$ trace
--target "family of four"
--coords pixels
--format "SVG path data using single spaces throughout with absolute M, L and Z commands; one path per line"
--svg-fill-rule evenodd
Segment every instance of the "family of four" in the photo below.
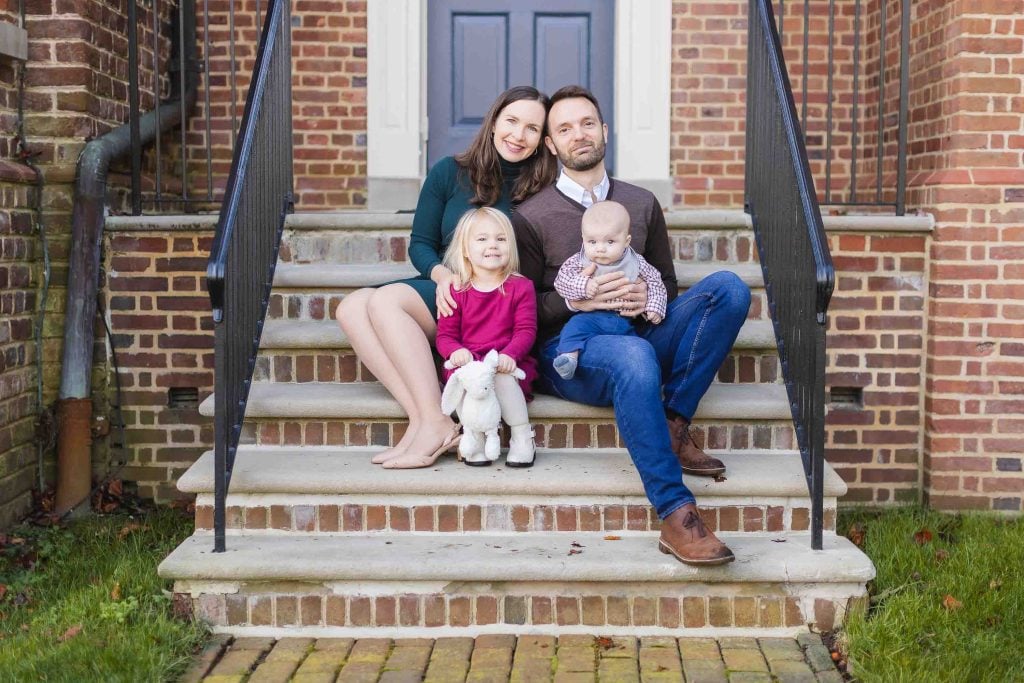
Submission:
M 426 467 L 459 442 L 459 426 L 440 410 L 440 391 L 431 344 L 455 368 L 495 350 L 499 353 L 495 390 L 511 434 L 507 464 L 522 467 L 534 463 L 534 441 L 526 410 L 531 388 L 575 402 L 613 407 L 618 428 L 662 523 L 659 549 L 683 562 L 702 566 L 732 562 L 734 554 L 705 526 L 682 475 L 715 476 L 724 473 L 724 464 L 700 450 L 689 436 L 690 421 L 734 341 L 749 309 L 750 291 L 732 272 L 714 273 L 679 295 L 663 208 L 649 191 L 608 177 L 604 163 L 608 132 L 595 96 L 580 86 L 566 86 L 548 97 L 531 86 L 519 86 L 500 94 L 468 150 L 440 161 L 429 171 L 415 211 L 408 255 L 420 276 L 353 292 L 338 307 L 336 317 L 361 360 L 392 394 L 409 416 L 408 430 L 394 446 L 372 459 L 386 468 Z M 490 464 L 490 460 L 469 458 L 466 464 Z M 519 368 L 526 378 L 518 381 L 510 373 Z

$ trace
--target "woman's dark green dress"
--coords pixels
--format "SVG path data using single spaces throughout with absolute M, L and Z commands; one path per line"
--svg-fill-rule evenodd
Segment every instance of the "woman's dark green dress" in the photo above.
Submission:
M 434 165 L 429 172 L 420 193 L 414 218 L 408 252 L 410 260 L 420 276 L 386 283 L 391 285 L 396 282 L 408 284 L 419 294 L 435 319 L 437 315 L 436 304 L 436 285 L 430 278 L 430 271 L 443 260 L 444 253 L 450 243 L 459 219 L 469 210 L 476 207 L 470 201 L 474 195 L 469 182 L 468 173 L 458 165 L 453 157 L 445 157 Z M 512 213 L 511 195 L 524 162 L 514 164 L 500 159 L 503 180 L 502 191 L 498 200 L 493 206 L 507 215 Z

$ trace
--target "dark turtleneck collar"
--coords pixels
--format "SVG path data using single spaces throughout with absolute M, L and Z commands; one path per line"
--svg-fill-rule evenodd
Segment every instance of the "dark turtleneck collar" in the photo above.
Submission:
M 520 162 L 510 162 L 499 155 L 498 158 L 500 166 L 503 182 L 507 186 L 511 186 L 515 184 L 523 170 L 527 165 L 530 158 Z

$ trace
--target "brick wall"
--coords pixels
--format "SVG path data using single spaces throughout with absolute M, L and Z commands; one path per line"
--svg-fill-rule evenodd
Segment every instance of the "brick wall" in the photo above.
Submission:
M 292 7 L 292 30 L 294 177 L 297 209 L 309 211 L 365 206 L 366 198 L 366 0 L 294 0 Z M 205 92 L 200 93 L 196 116 L 190 121 L 189 148 L 193 189 L 205 192 L 207 180 L 205 160 L 207 142 L 212 149 L 214 185 L 218 195 L 222 192 L 231 164 L 232 127 L 240 125 L 245 96 L 254 62 L 257 31 L 256 0 L 235 1 L 236 78 L 237 108 L 232 113 L 231 68 L 229 53 L 230 32 L 227 0 L 210 0 L 210 52 L 210 133 L 206 129 Z M 206 48 L 202 15 L 198 16 L 200 51 Z M 266 1 L 259 6 L 265 11 Z
M 26 0 L 26 27 L 29 43 L 23 104 L 27 147 L 42 172 L 41 223 L 48 236 L 53 278 L 45 307 L 42 349 L 37 349 L 31 332 L 41 304 L 42 250 L 34 219 L 34 176 L 20 163 L 16 138 L 18 99 L 16 62 L 0 57 L 0 178 L 0 378 L 0 528 L 28 509 L 30 489 L 36 486 L 33 424 L 36 413 L 37 359 L 41 356 L 44 385 L 43 404 L 51 405 L 59 388 L 73 184 L 76 162 L 87 140 L 109 131 L 127 118 L 126 1 L 106 2 L 83 0 Z M 139 8 L 143 46 L 149 45 L 152 5 Z M 115 165 L 110 179 L 115 211 L 123 194 L 123 179 Z M 144 47 L 140 56 L 143 85 L 148 81 L 153 59 L 152 52 Z M 94 471 L 98 476 L 106 471 L 108 454 L 104 443 L 96 452 Z M 0 11 L 0 20 L 17 24 L 17 3 L 5 3 Z M 152 107 L 152 92 L 142 91 L 142 108 Z M 46 474 L 52 478 L 52 454 L 46 455 Z M 106 415 L 105 398 L 98 399 L 98 413 Z M 165 19 L 171 4 L 161 3 Z M 159 49 L 165 53 L 169 44 L 165 40 Z
M 934 0 L 915 3 L 911 128 L 912 149 L 910 202 L 934 213 L 937 223 L 931 248 L 929 274 L 930 282 L 926 360 L 925 492 L 935 507 L 991 509 L 1020 512 L 1024 490 L 1022 433 L 1024 429 L 1024 309 L 1020 304 L 1024 291 L 1024 162 L 1024 56 L 1024 3 L 1019 0 Z
M 199 402 L 207 397 L 213 389 L 213 325 L 205 283 L 205 270 L 213 233 L 187 228 L 176 232 L 108 232 L 106 239 L 106 280 L 104 290 L 119 366 L 126 427 L 127 465 L 122 472 L 123 479 L 137 482 L 140 495 L 165 501 L 177 497 L 175 482 L 213 441 L 212 422 L 198 415 L 198 404 L 171 404 L 171 389 L 196 388 Z M 113 375 L 108 376 L 105 392 L 109 397 L 114 392 Z M 108 357 L 101 360 L 111 369 Z
M 829 244 L 836 270 L 836 289 L 830 306 L 826 382 L 833 399 L 827 415 L 826 456 L 850 487 L 844 502 L 870 503 L 916 502 L 920 495 L 920 465 L 922 442 L 922 387 L 928 236 L 922 233 L 829 233 Z M 841 389 L 861 390 L 861 398 L 851 403 L 838 403 L 833 396 Z

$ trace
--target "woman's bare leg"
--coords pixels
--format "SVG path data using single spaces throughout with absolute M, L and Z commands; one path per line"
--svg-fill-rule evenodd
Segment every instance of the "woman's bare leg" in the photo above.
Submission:
M 402 454 L 387 461 L 384 467 L 393 468 L 421 467 L 432 461 L 431 457 L 452 435 L 454 421 L 440 411 L 440 390 L 431 351 L 431 341 L 436 333 L 436 324 L 425 304 L 412 288 L 402 285 L 390 285 L 375 291 L 368 307 L 369 317 L 384 352 L 395 368 L 412 400 L 417 418 L 413 439 Z
M 399 373 L 385 351 L 370 319 L 369 312 L 369 303 L 376 289 L 360 289 L 346 296 L 338 306 L 334 317 L 349 340 L 360 361 L 374 374 L 395 398 L 409 417 L 409 427 L 398 443 L 373 457 L 372 461 L 378 464 L 396 456 L 403 454 L 411 443 L 416 431 L 414 427 L 419 421 L 415 402 Z M 406 314 L 395 311 L 399 315 Z

